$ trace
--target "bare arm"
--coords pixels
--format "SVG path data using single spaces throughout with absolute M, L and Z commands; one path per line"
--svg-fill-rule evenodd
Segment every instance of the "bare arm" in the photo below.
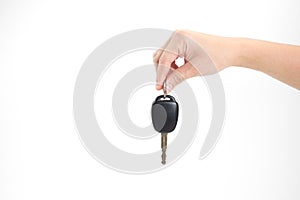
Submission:
M 157 90 L 162 89 L 163 82 L 167 78 L 169 92 L 178 84 L 186 79 L 196 76 L 209 74 L 218 72 L 230 66 L 239 66 L 261 71 L 287 84 L 300 90 L 300 46 L 296 46 L 292 45 L 275 43 L 265 41 L 243 38 L 234 38 L 214 36 L 187 30 L 181 30 L 174 33 L 162 49 L 157 50 L 154 54 L 153 59 L 157 69 Z M 174 61 L 179 57 L 185 58 L 185 64 L 179 68 Z M 212 61 L 210 63 L 208 59 Z
M 239 44 L 239 53 L 233 65 L 245 67 L 257 70 L 265 73 L 287 84 L 300 90 L 300 47 L 298 46 L 283 44 L 269 42 L 257 40 L 249 39 L 236 39 Z

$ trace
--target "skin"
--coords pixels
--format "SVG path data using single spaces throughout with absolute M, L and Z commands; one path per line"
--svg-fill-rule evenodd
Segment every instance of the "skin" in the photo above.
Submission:
M 178 48 L 176 51 L 172 52 L 167 51 L 166 48 L 158 49 L 153 56 L 153 61 L 156 67 L 157 75 L 157 82 L 156 89 L 159 90 L 163 89 L 163 84 L 166 79 L 168 84 L 168 93 L 177 85 L 188 78 L 215 73 L 231 66 L 239 66 L 263 72 L 299 90 L 300 90 L 300 46 L 289 45 L 244 38 L 235 38 L 215 36 L 187 30 L 178 30 L 174 33 L 183 36 L 178 38 L 175 40 L 169 39 L 165 45 L 165 46 L 172 46 Z M 189 54 L 197 55 L 198 52 L 193 52 L 192 46 L 188 51 L 181 54 L 175 52 L 183 48 L 179 44 L 185 37 L 191 39 L 199 45 L 209 57 L 214 65 L 215 71 L 210 71 L 200 66 L 195 67 L 189 60 L 185 59 L 185 64 L 179 67 L 175 64 L 175 60 L 179 57 L 189 57 Z M 171 43 L 175 41 L 176 45 Z M 201 60 L 197 60 L 199 64 Z

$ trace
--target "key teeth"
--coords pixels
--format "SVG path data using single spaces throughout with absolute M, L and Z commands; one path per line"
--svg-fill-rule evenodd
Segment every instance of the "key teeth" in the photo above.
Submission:
M 167 133 L 162 133 L 161 136 L 161 142 L 162 156 L 161 154 L 162 162 L 161 162 L 164 166 L 166 163 L 166 159 L 167 155 L 166 157 L 167 142 Z
M 162 162 L 161 162 L 164 166 L 166 163 L 166 151 L 164 148 L 162 151 L 162 157 L 161 155 L 162 159 Z

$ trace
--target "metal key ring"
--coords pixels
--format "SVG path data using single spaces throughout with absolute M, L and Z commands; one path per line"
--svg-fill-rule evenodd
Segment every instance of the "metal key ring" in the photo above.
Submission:
M 164 98 L 166 98 L 167 92 L 167 81 L 165 78 L 163 89 L 164 94 Z

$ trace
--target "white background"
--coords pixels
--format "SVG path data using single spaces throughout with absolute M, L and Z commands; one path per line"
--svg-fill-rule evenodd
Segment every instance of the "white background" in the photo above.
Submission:
M 208 200 L 217 199 L 300 199 L 300 125 L 299 121 L 300 105 L 300 92 L 259 72 L 238 68 L 230 68 L 220 73 L 224 84 L 226 95 L 226 120 L 221 139 L 212 153 L 205 160 L 197 160 L 206 130 L 200 129 L 198 136 L 191 148 L 180 160 L 170 167 L 156 173 L 144 175 L 129 175 L 116 172 L 103 166 L 92 158 L 81 144 L 74 125 L 72 111 L 72 95 L 76 77 L 84 60 L 97 46 L 114 35 L 134 29 L 150 27 L 172 29 L 184 28 L 219 35 L 248 37 L 300 45 L 300 4 L 298 0 L 266 1 L 259 0 L 243 1 L 239 0 L 179 1 L 119 1 L 24 1 L 9 0 L 0 2 L 0 199 L 119 199 L 204 199 Z M 199 89 L 198 98 L 207 99 L 206 93 Z M 208 124 L 208 120 L 202 114 L 199 119 Z M 197 80 L 190 83 L 197 89 Z M 202 106 L 209 105 L 209 101 L 205 100 Z

